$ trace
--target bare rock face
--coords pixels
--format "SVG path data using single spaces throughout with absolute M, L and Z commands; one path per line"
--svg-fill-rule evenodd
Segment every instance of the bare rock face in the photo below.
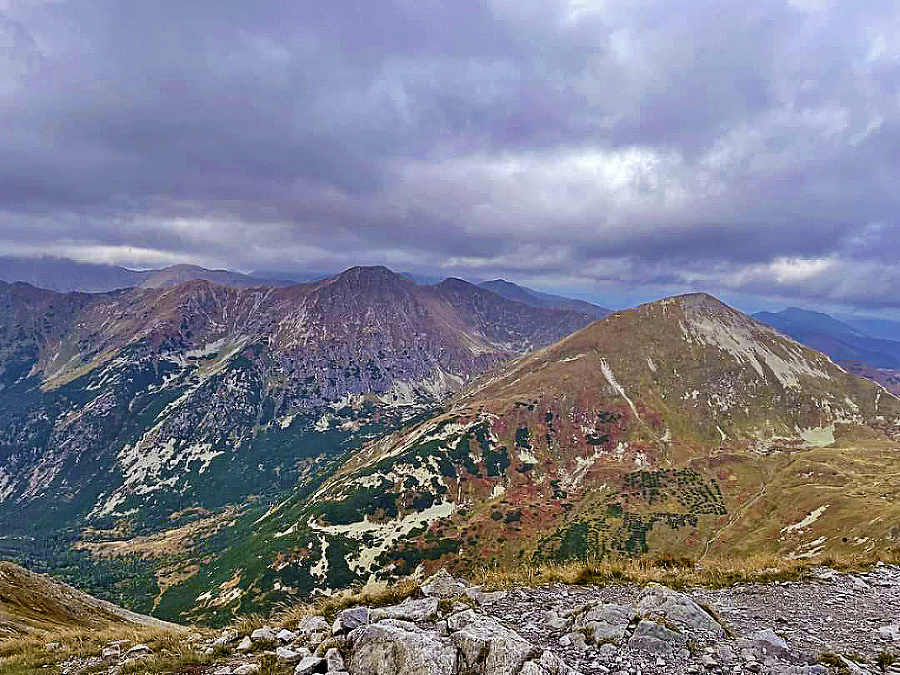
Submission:
M 441 569 L 422 584 L 422 592 L 427 596 L 445 599 L 456 598 L 465 595 L 468 589 L 468 585 L 461 581 L 456 579 L 445 570 Z
M 372 613 L 375 623 L 355 629 L 349 636 L 350 645 L 349 672 L 360 675 L 504 675 L 576 675 L 574 671 L 552 652 L 537 647 L 492 617 L 469 610 L 449 615 L 441 627 L 436 624 L 423 625 L 391 618 L 378 619 L 378 614 Z
M 340 611 L 336 617 L 332 627 L 333 634 L 340 634 L 349 632 L 361 626 L 367 625 L 370 621 L 370 611 L 368 607 L 354 607 Z
M 472 609 L 449 616 L 447 620 L 448 628 L 451 632 L 451 640 L 458 650 L 458 655 L 461 671 L 474 673 L 478 675 L 502 675 L 519 672 L 525 662 L 535 655 L 535 647 L 516 633 L 489 617 L 477 614 Z
M 575 629 L 584 634 L 585 638 L 594 643 L 601 643 L 611 641 L 621 641 L 625 636 L 631 622 L 637 618 L 637 614 L 633 609 L 612 603 L 607 603 L 590 609 L 578 615 L 575 621 Z
M 350 640 L 353 646 L 349 666 L 350 675 L 452 675 L 456 672 L 456 651 L 450 641 L 435 634 L 421 631 L 413 624 L 392 619 L 387 619 L 381 622 L 356 629 L 350 633 Z
M 702 631 L 710 633 L 717 638 L 724 637 L 724 631 L 720 623 L 688 596 L 684 594 L 663 586 L 651 585 L 642 594 L 638 602 L 637 611 L 642 615 L 660 617 L 673 624 L 683 629 L 694 632 Z
M 687 638 L 684 634 L 670 629 L 656 622 L 644 619 L 638 623 L 628 643 L 630 649 L 640 650 L 654 654 L 671 654 L 687 644 Z
M 439 599 L 433 596 L 419 599 L 408 599 L 395 606 L 376 609 L 371 611 L 371 621 L 376 622 L 386 619 L 395 619 L 416 622 L 421 622 L 437 616 L 439 604 Z

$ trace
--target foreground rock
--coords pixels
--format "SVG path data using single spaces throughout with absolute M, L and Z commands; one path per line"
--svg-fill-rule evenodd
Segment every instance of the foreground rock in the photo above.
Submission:
M 556 586 L 487 593 L 443 572 L 423 584 L 421 595 L 386 608 L 353 607 L 332 617 L 309 616 L 288 629 L 265 625 L 245 635 L 227 628 L 216 638 L 186 640 L 215 662 L 189 671 L 194 675 L 249 675 L 253 673 L 381 675 L 613 675 L 723 674 L 820 675 L 843 673 L 900 675 L 900 666 L 889 664 L 892 653 L 900 665 L 900 642 L 896 629 L 900 604 L 900 568 L 883 566 L 868 574 L 854 576 L 825 573 L 815 582 L 741 586 L 718 591 L 700 590 L 685 594 L 662 586 L 580 587 Z M 93 672 L 117 675 L 128 665 L 153 656 L 151 647 L 122 640 L 106 644 L 98 655 L 58 664 L 65 675 Z M 49 643 L 48 654 L 60 648 Z

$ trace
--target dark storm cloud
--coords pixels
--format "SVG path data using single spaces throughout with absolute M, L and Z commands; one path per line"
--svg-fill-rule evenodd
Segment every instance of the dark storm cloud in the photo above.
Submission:
M 900 306 L 894 267 L 900 230 L 896 161 L 900 124 L 900 11 L 889 3 L 798 0 L 776 2 L 548 0 L 341 2 L 149 2 L 0 0 L 0 252 L 27 255 L 45 253 L 136 265 L 186 261 L 241 269 L 385 263 L 406 269 L 483 277 L 496 276 L 589 288 L 592 284 L 716 289 L 827 301 Z

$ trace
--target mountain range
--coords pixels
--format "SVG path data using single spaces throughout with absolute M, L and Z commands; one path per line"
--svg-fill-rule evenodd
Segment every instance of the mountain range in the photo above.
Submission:
M 338 275 L 335 271 L 309 270 L 299 271 L 257 270 L 248 275 L 228 270 L 212 270 L 195 265 L 180 264 L 159 269 L 133 270 L 120 266 L 97 263 L 86 263 L 58 257 L 24 258 L 7 256 L 0 258 L 0 281 L 27 283 L 36 287 L 59 292 L 79 292 L 96 293 L 128 288 L 161 288 L 191 281 L 206 281 L 234 288 L 247 288 L 265 286 L 280 287 L 316 282 Z M 477 284 L 482 288 L 529 306 L 572 310 L 597 318 L 607 315 L 609 310 L 585 301 L 543 293 L 500 279 Z M 397 276 L 420 285 L 438 285 L 443 279 L 400 271 Z
M 677 296 L 605 316 L 523 303 L 458 279 L 422 286 L 380 267 L 358 267 L 321 281 L 284 287 L 233 288 L 204 281 L 94 293 L 58 293 L 17 282 L 0 288 L 0 552 L 134 608 L 167 619 L 212 621 L 357 584 L 380 583 L 446 566 L 462 572 L 486 565 L 516 565 L 594 557 L 728 555 L 763 550 L 801 557 L 828 551 L 862 551 L 900 540 L 896 443 L 900 435 L 900 400 L 877 384 L 853 375 L 822 354 L 704 294 Z
M 97 293 L 132 287 L 157 288 L 175 285 L 189 281 L 203 280 L 235 288 L 247 288 L 257 286 L 285 286 L 295 282 L 279 279 L 264 279 L 227 270 L 210 270 L 199 266 L 182 264 L 154 270 L 134 270 L 119 266 L 96 263 L 86 263 L 55 257 L 33 258 L 8 257 L 0 257 L 0 280 L 8 283 L 23 282 L 39 288 L 61 292 L 80 292 Z
M 825 353 L 842 366 L 850 371 L 878 382 L 895 393 L 900 393 L 900 339 L 900 323 L 885 320 L 850 317 L 842 321 L 823 313 L 792 307 L 779 312 L 763 312 L 754 314 L 754 318 L 775 328 L 801 342 Z
M 556 295 L 542 293 L 513 283 L 502 279 L 496 279 L 479 283 L 480 287 L 491 291 L 508 299 L 517 301 L 530 306 L 567 309 L 584 313 L 599 319 L 608 315 L 612 310 L 581 300 L 568 298 Z
M 280 288 L 233 289 L 201 281 L 171 287 L 118 291 L 106 294 L 58 294 L 21 284 L 0 286 L 3 316 L 0 339 L 0 521 L 11 527 L 26 513 L 28 524 L 60 517 L 60 509 L 74 515 L 115 516 L 137 507 L 145 513 L 157 504 L 166 518 L 177 508 L 165 504 L 217 506 L 261 489 L 264 482 L 286 486 L 351 437 L 363 437 L 391 427 L 422 406 L 433 405 L 472 377 L 520 353 L 552 342 L 589 323 L 589 316 L 562 310 L 538 309 L 511 302 L 458 279 L 427 288 L 402 280 L 385 268 L 354 268 L 323 282 Z M 240 484 L 219 483 L 218 475 L 237 466 L 260 468 Z M 310 432 L 318 439 L 313 448 L 297 453 Z M 195 495 L 200 485 L 209 493 L 208 500 Z

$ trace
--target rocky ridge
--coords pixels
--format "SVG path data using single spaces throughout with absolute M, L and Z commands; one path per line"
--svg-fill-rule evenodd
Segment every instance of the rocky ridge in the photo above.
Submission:
M 210 639 L 196 633 L 184 640 L 211 662 L 190 672 L 200 675 L 249 675 L 260 673 L 383 675 L 660 675 L 675 673 L 802 675 L 900 673 L 900 623 L 895 609 L 900 605 L 900 567 L 881 565 L 863 574 L 845 574 L 817 567 L 811 579 L 713 590 L 702 589 L 680 592 L 663 586 L 577 587 L 560 585 L 487 592 L 441 570 L 421 585 L 419 594 L 390 607 L 349 607 L 330 617 L 312 614 L 281 630 L 266 625 L 244 634 L 229 627 Z M 151 656 L 148 646 L 112 641 L 96 656 L 59 663 L 63 675 L 78 675 L 88 670 L 115 675 L 125 666 Z
M 96 294 L 50 292 L 22 284 L 0 283 L 0 517 L 0 554 L 50 570 L 72 567 L 72 557 L 115 551 L 119 540 L 140 541 L 173 530 L 177 545 L 150 546 L 152 556 L 186 553 L 186 547 L 207 545 L 195 528 L 218 533 L 216 553 L 245 538 L 253 522 L 272 504 L 314 490 L 353 450 L 438 408 L 443 400 L 475 376 L 529 350 L 546 345 L 589 323 L 593 317 L 575 312 L 525 306 L 456 279 L 433 286 L 418 286 L 382 267 L 358 267 L 323 281 L 286 287 L 232 288 L 201 281 Z M 142 588 L 107 596 L 148 612 L 162 603 L 168 617 L 178 616 L 160 596 L 171 583 L 153 578 L 159 567 L 138 562 Z M 221 530 L 247 505 L 262 508 L 238 532 Z M 196 570 L 189 561 L 171 574 L 182 582 Z M 94 578 L 97 565 L 90 561 L 75 582 Z M 90 590 L 107 593 L 116 569 Z M 309 590 L 313 581 L 293 580 L 290 587 Z M 137 575 L 134 570 L 120 582 L 126 588 Z

